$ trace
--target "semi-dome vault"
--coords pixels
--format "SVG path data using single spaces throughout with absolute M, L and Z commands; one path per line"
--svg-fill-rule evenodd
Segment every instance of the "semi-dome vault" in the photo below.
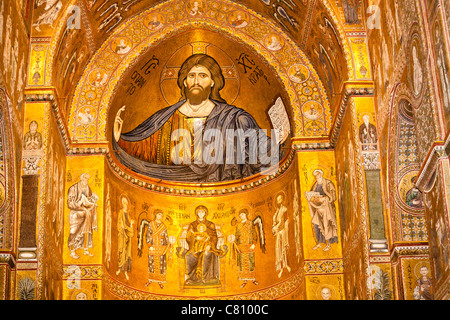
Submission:
M 450 126 L 448 33 L 450 6 L 446 1 L 298 0 L 0 0 L 0 255 L 0 299 L 280 299 L 381 299 L 386 300 L 448 298 L 449 211 L 448 206 Z

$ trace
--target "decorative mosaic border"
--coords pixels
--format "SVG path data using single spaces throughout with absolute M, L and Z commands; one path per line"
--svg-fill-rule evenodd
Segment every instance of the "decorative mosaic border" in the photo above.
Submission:
M 280 283 L 257 291 L 234 295 L 218 295 L 208 296 L 207 298 L 211 300 L 276 300 L 288 296 L 300 287 L 304 280 L 304 274 L 302 268 L 300 271 L 288 279 Z M 202 298 L 198 296 L 165 295 L 159 295 L 128 287 L 117 281 L 107 274 L 105 274 L 103 278 L 103 283 L 105 290 L 123 300 L 190 300 Z
M 429 245 L 418 244 L 416 245 L 401 245 L 395 246 L 392 250 L 390 258 L 393 263 L 397 262 L 399 257 L 408 256 L 429 255 Z
M 450 156 L 450 134 L 445 143 L 441 144 L 434 145 L 425 162 L 419 174 L 418 178 L 416 182 L 416 186 L 422 191 L 426 191 L 426 190 L 431 178 L 433 177 L 433 174 L 441 159 L 446 158 Z
M 338 274 L 343 273 L 344 269 L 344 264 L 342 259 L 335 259 L 331 260 L 305 260 L 304 270 L 306 275 L 327 274 Z
M 80 272 L 81 273 L 76 275 L 81 281 L 81 279 L 86 280 L 86 279 L 93 280 L 101 280 L 103 277 L 104 273 L 103 266 L 101 265 L 79 265 L 73 264 L 75 265 L 63 265 L 62 268 L 62 280 L 74 279 L 73 267 L 79 268 Z
M 347 254 L 343 258 L 344 264 L 346 264 L 348 260 L 350 263 L 354 250 L 361 249 L 358 245 L 362 241 L 362 253 L 364 264 L 364 268 L 367 274 L 370 267 L 369 250 L 370 245 L 369 240 L 369 229 L 368 225 L 369 215 L 366 205 L 366 194 L 365 187 L 364 170 L 362 161 L 356 161 L 356 169 L 358 192 L 354 195 L 359 197 L 360 209 L 360 222 L 352 238 Z M 350 99 L 349 105 L 351 113 L 351 129 L 355 144 L 355 159 L 362 159 L 360 143 L 359 139 L 357 139 L 358 135 L 358 125 L 356 109 L 356 105 L 354 99 Z M 366 290 L 366 299 L 371 299 L 372 292 L 369 285 Z M 373 95 L 373 89 L 371 89 Z
M 40 188 L 38 200 L 37 225 L 37 259 L 38 261 L 44 257 L 44 251 L 46 230 L 45 226 L 46 206 L 45 204 L 47 195 L 46 188 Z M 42 127 L 43 144 L 42 148 L 44 156 L 41 159 L 41 165 L 40 169 L 43 174 L 48 168 L 47 158 L 49 138 L 48 140 L 51 113 L 49 105 L 48 103 L 44 108 L 43 129 Z M 45 263 L 37 263 L 36 288 L 36 298 L 38 301 L 42 297 L 44 289 L 44 271 Z M 47 179 L 47 175 L 41 174 L 39 182 L 40 186 L 46 185 Z
M 109 167 L 117 177 L 140 188 L 142 188 L 159 193 L 175 195 L 190 196 L 201 196 L 205 197 L 210 196 L 226 195 L 250 190 L 271 182 L 279 177 L 289 170 L 294 162 L 296 152 L 292 149 L 290 149 L 290 153 L 274 174 L 260 177 L 258 180 L 253 180 L 245 182 L 231 182 L 221 185 L 217 185 L 211 186 L 207 184 L 190 183 L 186 183 L 174 185 L 164 185 L 164 181 L 160 181 L 152 183 L 139 178 L 137 173 L 128 173 L 120 166 L 116 162 L 113 158 L 110 151 L 107 152 L 106 157 Z M 240 185 L 236 186 L 236 183 L 241 183 Z M 232 184 L 231 188 L 227 184 Z
M 13 134 L 12 129 L 18 129 L 19 123 L 17 120 L 16 115 L 12 108 L 11 102 L 4 88 L 0 88 L 0 105 L 1 111 L 0 120 L 2 139 L 3 144 L 2 149 L 3 163 L 4 167 L 3 169 L 4 173 L 2 177 L 5 189 L 5 198 L 1 208 L 0 209 L 0 248 L 7 249 L 12 249 L 13 245 L 14 223 L 13 217 L 15 209 L 15 178 L 17 169 L 14 161 L 7 161 L 14 158 L 13 145 L 14 147 Z
M 390 263 L 391 261 L 390 256 L 385 254 L 383 255 L 370 255 L 369 260 L 371 264 L 384 263 Z
M 0 264 L 6 264 L 11 268 L 9 269 L 14 269 L 16 265 L 16 261 L 13 255 L 9 253 L 0 253 Z

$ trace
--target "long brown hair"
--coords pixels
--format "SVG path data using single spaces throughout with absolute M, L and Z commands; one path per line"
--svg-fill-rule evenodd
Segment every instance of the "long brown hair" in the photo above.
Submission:
M 212 79 L 214 82 L 214 86 L 211 88 L 210 99 L 215 100 L 221 102 L 226 102 L 220 95 L 219 91 L 223 88 L 225 83 L 223 75 L 220 66 L 216 60 L 210 56 L 205 54 L 194 54 L 186 59 L 182 65 L 180 70 L 178 74 L 178 79 L 177 83 L 181 91 L 182 98 L 180 100 L 186 99 L 186 94 L 185 92 L 186 88 L 184 85 L 184 80 L 186 79 L 189 72 L 194 66 L 202 66 L 206 68 L 210 71 Z

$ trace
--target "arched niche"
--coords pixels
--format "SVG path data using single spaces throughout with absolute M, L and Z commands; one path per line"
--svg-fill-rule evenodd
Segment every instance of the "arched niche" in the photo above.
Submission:
M 288 157 L 290 165 L 273 177 L 265 177 L 246 183 L 233 183 L 209 186 L 138 182 L 135 176 L 115 171 L 114 166 L 109 163 L 105 170 L 103 257 L 104 273 L 104 298 L 135 299 L 196 299 L 200 297 L 215 299 L 290 299 L 305 295 L 304 261 L 301 235 L 294 231 L 302 226 L 299 201 L 300 191 L 297 162 Z M 202 223 L 215 232 L 210 235 L 217 257 L 212 257 L 213 261 L 203 260 L 201 241 L 193 241 Z M 208 213 L 202 222 L 195 213 L 198 206 L 205 206 Z M 201 263 L 210 273 L 195 277 L 193 275 Z M 247 223 L 242 219 L 242 212 L 247 209 Z M 123 236 L 126 228 L 127 237 Z
M 294 216 L 299 216 L 299 195 L 298 170 L 294 153 L 288 142 L 285 156 L 279 161 L 278 170 L 269 175 L 261 173 L 241 180 L 207 183 L 163 181 L 134 172 L 116 160 L 113 149 L 107 155 L 108 165 L 105 172 L 105 242 L 104 252 L 106 271 L 104 295 L 126 299 L 132 296 L 144 299 L 171 298 L 177 299 L 203 297 L 222 299 L 228 297 L 257 299 L 262 298 L 281 299 L 303 294 L 303 261 L 300 237 L 294 233 L 293 223 L 301 224 L 301 219 L 294 220 Z M 106 140 L 112 139 L 112 125 L 117 111 L 125 104 L 129 113 L 124 114 L 124 131 L 131 129 L 160 109 L 180 100 L 180 90 L 176 85 L 178 70 L 184 60 L 194 53 L 205 53 L 212 56 L 220 65 L 225 78 L 224 99 L 251 114 L 262 128 L 271 129 L 267 111 L 279 96 L 283 100 L 290 119 L 291 132 L 296 131 L 296 116 L 290 107 L 299 94 L 292 89 L 302 83 L 293 83 L 283 71 L 290 68 L 281 66 L 271 55 L 261 54 L 262 45 L 254 46 L 226 31 L 219 34 L 217 27 L 205 21 L 196 26 L 186 24 L 157 42 L 124 64 L 105 112 Z M 126 212 L 131 230 L 129 256 L 123 257 L 124 248 L 119 226 Z M 202 223 L 207 226 L 214 250 L 206 257 L 197 234 Z M 115 51 L 120 40 L 131 41 L 126 33 L 117 35 L 108 50 Z M 199 220 L 195 209 L 204 205 L 208 212 L 205 220 Z M 247 78 L 257 66 L 261 73 L 256 83 Z M 135 91 L 130 91 L 130 84 L 140 73 L 141 89 L 135 81 Z M 304 82 L 316 85 L 312 71 Z M 196 274 L 199 264 L 211 272 Z M 153 245 L 156 233 L 163 244 L 159 247 Z M 241 215 L 243 208 L 248 212 L 248 222 L 244 222 Z M 152 16 L 141 16 L 157 25 Z M 240 60 L 243 53 L 247 60 Z M 239 62 L 247 64 L 247 69 Z
M 391 217 L 394 227 L 394 237 L 395 241 L 426 241 L 427 234 L 424 222 L 424 207 L 423 194 L 415 185 L 420 169 L 420 163 L 418 159 L 417 148 L 418 140 L 416 134 L 415 111 L 407 95 L 399 95 L 395 102 L 396 106 L 393 114 L 395 119 L 391 119 L 391 127 L 389 148 L 388 167 L 391 213 Z

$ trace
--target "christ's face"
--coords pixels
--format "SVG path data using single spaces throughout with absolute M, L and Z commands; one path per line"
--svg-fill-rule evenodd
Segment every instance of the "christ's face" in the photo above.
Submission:
M 202 102 L 208 98 L 212 87 L 214 86 L 214 82 L 212 78 L 211 73 L 206 67 L 198 65 L 193 67 L 189 72 L 184 82 L 184 84 L 187 89 L 186 94 L 189 101 L 193 104 L 198 104 Z
M 246 221 L 247 219 L 246 213 L 245 212 L 241 212 L 240 215 L 239 215 L 242 221 Z
M 156 215 L 156 219 L 157 221 L 161 221 L 163 217 L 163 214 L 160 212 L 159 211 Z

